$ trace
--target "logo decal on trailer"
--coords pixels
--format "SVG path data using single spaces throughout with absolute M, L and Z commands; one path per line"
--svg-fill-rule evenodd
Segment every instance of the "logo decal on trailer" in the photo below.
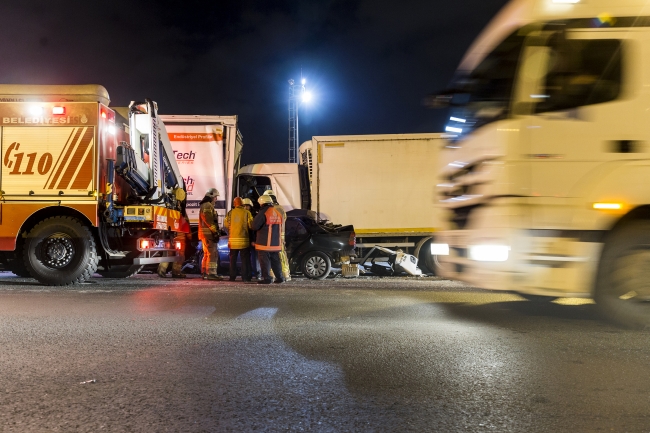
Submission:
M 3 155 L 2 162 L 6 176 L 3 180 L 3 188 L 16 194 L 38 190 L 38 185 L 42 185 L 42 190 L 86 190 L 92 189 L 94 160 L 94 127 L 5 127 L 3 131 Z

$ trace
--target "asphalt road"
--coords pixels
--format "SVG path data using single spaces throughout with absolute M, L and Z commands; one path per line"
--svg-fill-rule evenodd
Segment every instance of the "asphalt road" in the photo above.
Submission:
M 650 432 L 650 332 L 622 330 L 599 319 L 593 305 L 577 299 L 540 305 L 509 294 L 482 291 L 435 278 L 410 279 L 298 280 L 282 285 L 258 286 L 243 283 L 165 280 L 143 274 L 128 280 L 97 279 L 76 289 L 47 288 L 9 274 L 0 274 L 0 432 L 221 432 L 228 431 L 403 432 Z

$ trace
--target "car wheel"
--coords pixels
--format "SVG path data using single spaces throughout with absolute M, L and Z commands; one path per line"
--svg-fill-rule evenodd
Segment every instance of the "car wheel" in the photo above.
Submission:
M 52 217 L 42 221 L 29 231 L 25 240 L 24 251 L 24 263 L 31 276 L 44 284 L 54 286 L 61 286 L 81 283 L 89 279 L 96 272 L 99 260 L 96 249 L 95 241 L 90 230 L 77 219 L 72 217 Z
M 97 273 L 105 278 L 113 278 L 118 279 L 127 278 L 132 276 L 138 273 L 144 267 L 141 265 L 116 265 L 111 267 L 107 270 L 98 270 Z
M 650 326 L 650 221 L 634 221 L 613 232 L 605 244 L 598 270 L 594 296 L 596 302 L 603 315 L 609 319 L 625 327 L 641 329 Z
M 321 252 L 314 251 L 306 254 L 302 262 L 302 271 L 305 276 L 311 279 L 321 280 L 326 278 L 329 274 L 331 270 L 331 260 L 327 255 Z
M 418 266 L 425 274 L 429 274 L 436 275 L 436 269 L 434 256 L 431 253 L 431 243 L 434 241 L 430 238 L 425 238 L 420 241 L 416 247 L 415 251 L 418 258 Z

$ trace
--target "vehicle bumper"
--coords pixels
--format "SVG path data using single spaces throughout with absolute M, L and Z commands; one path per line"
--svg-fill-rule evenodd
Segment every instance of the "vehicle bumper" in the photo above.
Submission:
M 444 231 L 438 233 L 436 243 L 449 244 L 449 255 L 438 255 L 439 274 L 447 278 L 463 281 L 480 288 L 549 296 L 568 297 L 587 297 L 591 296 L 596 265 L 603 244 L 598 242 L 585 242 L 559 231 L 510 229 L 497 228 L 491 229 Z M 500 256 L 506 249 L 490 247 L 507 247 L 507 257 Z

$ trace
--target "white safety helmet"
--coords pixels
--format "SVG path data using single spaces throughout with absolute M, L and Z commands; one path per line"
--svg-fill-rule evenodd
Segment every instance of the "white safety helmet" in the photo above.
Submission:
M 273 202 L 273 201 L 270 196 L 266 195 L 263 195 L 258 198 L 258 203 L 262 206 L 266 204 L 272 204 Z
M 206 192 L 205 196 L 213 198 L 218 196 L 220 195 L 218 190 L 215 188 L 211 188 Z
M 265 191 L 264 191 L 263 195 L 266 196 L 275 196 L 274 192 L 272 191 L 274 190 L 269 189 Z
M 251 198 L 245 198 L 242 200 L 242 204 L 244 205 L 248 205 L 252 207 L 254 206 L 253 202 L 249 199 Z

